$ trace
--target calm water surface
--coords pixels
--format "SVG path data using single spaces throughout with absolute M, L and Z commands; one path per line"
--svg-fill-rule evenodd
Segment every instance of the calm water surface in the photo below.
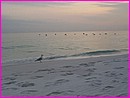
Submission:
M 3 33 L 3 35 L 2 40 L 3 38 L 2 44 L 3 62 L 13 61 L 26 60 L 33 60 L 40 56 L 42 54 L 44 55 L 44 59 L 54 59 L 65 58 L 84 57 L 88 57 L 97 55 L 98 56 L 105 55 L 118 54 L 127 53 L 128 51 L 128 32 L 126 31 L 101 31 L 103 32 L 95 31 L 90 31 L 88 32 L 58 32 L 38 33 Z

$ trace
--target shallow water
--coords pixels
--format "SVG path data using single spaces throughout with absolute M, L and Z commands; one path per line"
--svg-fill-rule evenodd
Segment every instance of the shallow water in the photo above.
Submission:
M 2 45 L 2 56 L 3 62 L 18 60 L 30 60 L 34 59 L 38 57 L 42 54 L 44 55 L 44 59 L 52 59 L 67 58 L 72 57 L 70 58 L 79 57 L 86 57 L 98 55 L 105 55 L 118 54 L 127 53 L 128 51 L 128 32 L 126 31 L 89 31 L 87 32 L 52 32 L 42 33 L 44 32 L 39 33 L 35 32 L 36 33 L 3 33 L 2 36 L 3 34 L 2 40 L 3 38 Z

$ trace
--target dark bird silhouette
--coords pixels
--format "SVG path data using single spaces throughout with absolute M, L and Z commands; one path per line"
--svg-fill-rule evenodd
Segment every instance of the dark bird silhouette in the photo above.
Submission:
M 43 56 L 44 55 L 40 55 L 42 56 L 34 61 L 38 61 L 42 62 Z
M 107 35 L 107 33 L 104 34 Z
M 116 33 L 113 34 L 116 35 Z
M 94 35 L 95 35 L 95 33 L 91 33 Z

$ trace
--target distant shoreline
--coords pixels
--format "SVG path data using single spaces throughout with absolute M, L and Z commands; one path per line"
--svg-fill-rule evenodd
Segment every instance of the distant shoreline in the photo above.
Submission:
M 40 34 L 49 33 L 57 33 L 55 32 L 60 33 L 58 32 L 64 33 L 68 32 L 72 33 L 75 32 L 73 33 L 84 32 L 96 32 L 94 31 L 99 32 L 113 32 L 111 31 L 115 32 L 119 32 L 126 31 L 128 32 L 127 28 L 126 30 L 90 30 L 86 31 L 88 30 L 78 31 L 46 31 L 40 32 L 42 31 L 38 32 L 39 31 L 32 32 L 37 34 L 42 33 Z M 16 33 L 33 33 L 31 32 L 3 32 L 3 34 Z

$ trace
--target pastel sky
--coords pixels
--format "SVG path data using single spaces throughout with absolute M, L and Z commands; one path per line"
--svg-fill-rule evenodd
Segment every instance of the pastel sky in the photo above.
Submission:
M 127 30 L 128 28 L 128 2 L 79 2 L 19 2 L 3 2 L 2 5 L 2 26 L 3 32 L 9 33 L 10 32 L 72 32 L 79 31 L 100 30 L 98 31 L 105 30 Z

